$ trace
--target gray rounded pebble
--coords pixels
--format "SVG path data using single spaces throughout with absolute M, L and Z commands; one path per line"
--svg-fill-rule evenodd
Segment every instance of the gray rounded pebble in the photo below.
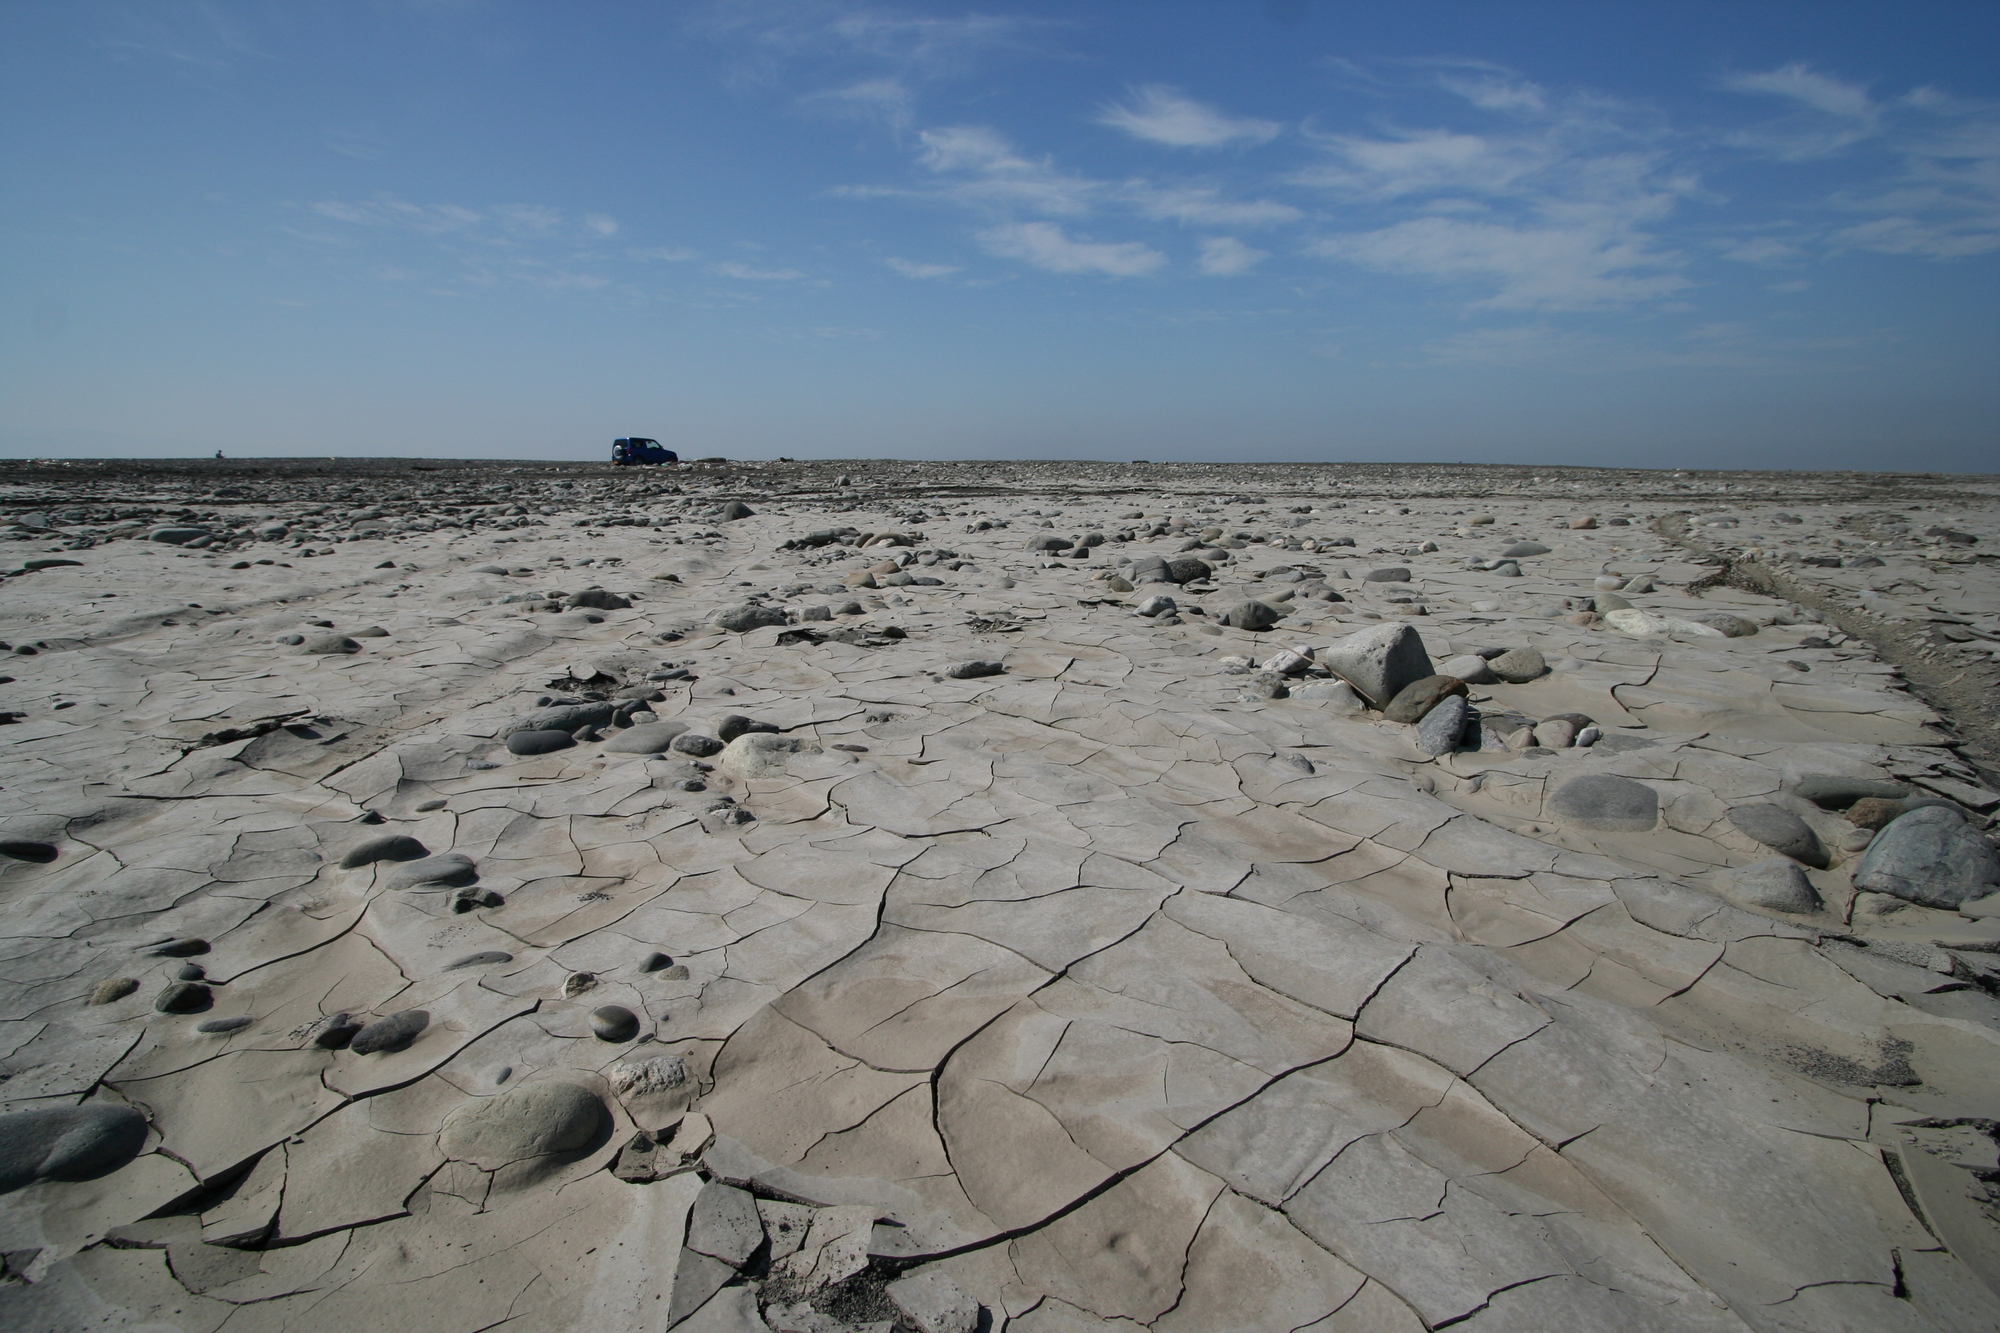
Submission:
M 439 1145 L 448 1157 L 492 1169 L 529 1158 L 571 1151 L 587 1146 L 601 1131 L 607 1116 L 602 1102 L 591 1091 L 570 1083 L 553 1081 L 527 1084 L 499 1095 L 470 1102 L 449 1115 L 439 1136 Z
M 300 655 L 333 655 L 357 653 L 362 648 L 360 644 L 347 636 L 338 634 L 316 636 L 307 639 L 299 645 L 297 650 Z
M 1266 603 L 1254 599 L 1245 601 L 1233 607 L 1220 618 L 1223 624 L 1234 628 L 1252 631 L 1266 630 L 1276 625 L 1285 613 Z
M 140 985 L 139 980 L 132 978 L 115 978 L 101 981 L 93 987 L 87 1003 L 94 1006 L 113 1003 L 130 995 L 138 990 Z
M 207 1034 L 224 1034 L 240 1030 L 252 1024 L 254 1019 L 247 1016 L 212 1019 L 204 1021 L 197 1026 L 197 1032 Z
M 401 834 L 390 834 L 376 837 L 363 842 L 351 849 L 342 857 L 341 866 L 349 869 L 361 867 L 381 860 L 408 861 L 428 856 L 429 852 L 422 842 L 412 836 Z
M 475 863 L 463 853 L 443 853 L 415 861 L 400 863 L 384 873 L 382 884 L 389 889 L 431 888 L 435 889 L 460 887 L 474 882 L 478 878 Z
M 689 732 L 674 737 L 669 746 L 672 752 L 688 755 L 697 758 L 705 758 L 719 753 L 725 748 L 724 743 L 712 736 Z
M 429 1013 L 423 1010 L 408 1010 L 394 1013 L 360 1028 L 349 1044 L 349 1049 L 358 1054 L 395 1051 L 405 1047 L 429 1025 Z
M 1641 832 L 1653 830 L 1658 821 L 1659 799 L 1655 789 L 1633 779 L 1603 774 L 1592 774 L 1573 779 L 1555 792 L 1548 803 L 1556 818 L 1585 829 L 1608 832 Z
M 726 744 L 743 735 L 755 733 L 776 734 L 780 729 L 774 724 L 755 720 L 741 714 L 729 714 L 722 718 L 716 728 L 716 736 Z
M 192 937 L 168 941 L 155 946 L 148 950 L 153 956 L 182 958 L 202 955 L 210 952 L 211 947 L 207 940 Z
M 1464 695 L 1450 695 L 1430 709 L 1417 724 L 1416 733 L 1418 748 L 1427 755 L 1442 755 L 1456 750 L 1462 740 L 1470 714 L 1470 707 Z
M 120 1169 L 134 1159 L 144 1147 L 148 1126 L 145 1116 L 131 1107 L 107 1104 L 41 1107 L 0 1115 L 0 1194 L 41 1181 L 81 1182 L 96 1179 Z
M 1797 861 L 1819 868 L 1825 868 L 1829 861 L 1828 853 L 1813 830 L 1797 814 L 1766 802 L 1735 807 L 1728 811 L 1727 818 L 1736 829 L 1757 842 Z
M 577 743 L 571 732 L 560 730 L 526 730 L 510 733 L 506 739 L 506 747 L 510 753 L 521 756 L 533 756 L 545 754 L 572 747 Z
M 1549 669 L 1544 655 L 1535 649 L 1519 648 L 1498 655 L 1488 661 L 1488 666 L 1494 675 L 1504 682 L 1516 684 L 1527 683 L 1547 674 Z
M 1001 662 L 988 660 L 968 660 L 955 663 L 947 667 L 943 674 L 950 679 L 970 679 L 1002 674 L 1005 669 Z
M 723 608 L 714 615 L 712 623 L 725 631 L 744 632 L 758 628 L 785 624 L 787 620 L 784 610 L 750 603 L 742 603 Z
M 1801 867 L 1790 859 L 1776 856 L 1735 870 L 1728 896 L 1740 904 L 1765 910 L 1797 914 L 1808 914 L 1820 911 L 1823 905 L 1821 898 Z
M 1407 567 L 1385 567 L 1372 570 L 1365 575 L 1363 581 L 1376 583 L 1397 582 L 1410 582 L 1412 573 Z
M 605 1005 L 591 1011 L 589 1021 L 593 1034 L 601 1040 L 617 1043 L 629 1042 L 637 1035 L 640 1025 L 639 1019 L 630 1009 L 616 1005 Z
M 1506 548 L 1501 554 L 1506 558 L 1516 558 L 1534 556 L 1550 553 L 1551 548 L 1540 543 L 1530 541 L 1517 543 Z

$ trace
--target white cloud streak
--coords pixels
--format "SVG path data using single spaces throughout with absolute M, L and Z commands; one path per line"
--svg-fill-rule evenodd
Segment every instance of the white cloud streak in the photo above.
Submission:
M 1115 277 L 1141 277 L 1157 272 L 1166 263 L 1165 255 L 1140 243 L 1102 243 L 1071 239 L 1057 224 L 1046 222 L 1022 222 L 991 228 L 977 234 L 978 242 L 995 256 L 1020 260 L 1034 267 L 1058 274 L 1098 274 Z
M 1198 263 L 1201 273 L 1210 276 L 1237 276 L 1248 272 L 1269 256 L 1269 252 L 1251 247 L 1232 237 L 1210 237 L 1205 240 Z
M 1176 148 L 1217 148 L 1235 144 L 1257 145 L 1275 139 L 1283 127 L 1272 121 L 1231 117 L 1181 94 L 1177 89 L 1155 83 L 1133 91 L 1128 103 L 1108 105 L 1099 115 L 1098 122 L 1119 129 L 1140 139 Z

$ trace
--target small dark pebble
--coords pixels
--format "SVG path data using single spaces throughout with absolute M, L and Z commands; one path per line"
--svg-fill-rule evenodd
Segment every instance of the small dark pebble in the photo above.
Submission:
M 246 1015 L 237 1017 L 213 1019 L 204 1021 L 197 1026 L 197 1032 L 207 1034 L 224 1034 L 239 1030 L 250 1025 L 254 1020 Z
M 16 860 L 38 863 L 49 863 L 56 859 L 58 851 L 53 845 L 42 842 L 15 840 L 0 842 L 0 854 Z
M 641 970 L 649 973 L 658 971 L 672 965 L 673 961 L 671 957 L 661 952 L 656 951 L 648 955 L 646 959 L 641 963 Z
M 341 866 L 348 869 L 357 868 L 382 860 L 405 861 L 419 859 L 429 855 L 429 851 L 421 841 L 409 835 L 390 834 L 371 838 L 350 849 L 341 859 Z
M 328 1024 L 314 1038 L 314 1044 L 322 1049 L 335 1050 L 347 1048 L 363 1026 L 353 1021 L 348 1013 L 342 1012 L 330 1017 Z
M 180 981 L 201 981 L 206 980 L 206 973 L 202 965 L 190 962 L 184 964 L 175 971 L 176 979 Z
M 454 970 L 471 967 L 501 964 L 513 961 L 513 954 L 504 951 L 488 950 L 466 955 L 448 964 L 444 970 Z
M 532 756 L 545 754 L 572 747 L 577 742 L 570 732 L 556 730 L 530 730 L 511 733 L 506 739 L 506 747 L 510 753 L 522 756 Z
M 164 942 L 153 947 L 148 951 L 155 956 L 164 957 L 188 957 L 206 954 L 211 950 L 207 940 L 191 937 Z

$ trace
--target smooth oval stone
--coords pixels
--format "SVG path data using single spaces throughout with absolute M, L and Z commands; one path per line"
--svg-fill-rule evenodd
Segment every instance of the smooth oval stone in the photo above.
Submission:
M 1900 800 L 1908 797 L 1912 790 L 1903 783 L 1879 779 L 1855 778 L 1835 775 L 1809 774 L 1801 777 L 1794 787 L 1795 794 L 1825 809 L 1844 809 L 1865 798 Z
M 1211 578 L 1213 571 L 1212 566 L 1206 561 L 1192 557 L 1179 557 L 1165 561 L 1165 568 L 1171 582 L 1182 584 L 1201 581 Z
M 1530 541 L 1512 544 L 1501 552 L 1502 558 L 1517 558 L 1541 555 L 1549 553 L 1551 548 L 1540 543 Z
M 1518 648 L 1498 655 L 1488 661 L 1489 669 L 1503 682 L 1518 684 L 1527 683 L 1547 674 L 1549 669 L 1543 654 L 1534 649 Z
M 182 981 L 200 981 L 206 979 L 205 969 L 201 965 L 193 963 L 185 963 L 175 972 L 175 979 Z
M 246 1016 L 207 1020 L 197 1025 L 197 1032 L 207 1034 L 224 1034 L 237 1031 L 252 1024 L 253 1018 Z
M 350 1020 L 350 1016 L 344 1012 L 332 1016 L 327 1026 L 314 1037 L 314 1044 L 321 1049 L 334 1050 L 346 1049 L 363 1026 Z
M 1943 805 L 1926 805 L 1908 811 L 1877 833 L 1857 863 L 1852 880 L 1857 889 L 1885 893 L 1926 906 L 1953 909 L 1970 900 L 1984 897 L 2000 889 L 2000 852 L 1967 823 L 1960 811 Z
M 673 965 L 673 959 L 667 954 L 656 951 L 649 954 L 640 965 L 642 971 L 650 973 L 659 971 Z
M 1411 571 L 1405 567 L 1385 567 L 1372 570 L 1364 576 L 1364 582 L 1408 582 L 1411 578 Z
M 211 946 L 207 940 L 192 937 L 169 941 L 152 947 L 148 952 L 154 956 L 182 958 L 202 955 L 210 952 Z
M 408 1010 L 397 1012 L 362 1027 L 354 1035 L 348 1048 L 358 1054 L 395 1051 L 405 1047 L 429 1025 L 429 1013 L 423 1010 Z
M 514 732 L 507 736 L 505 744 L 510 753 L 522 756 L 532 756 L 546 754 L 572 747 L 577 743 L 571 732 L 559 730 L 527 730 Z
M 697 758 L 706 758 L 719 753 L 725 748 L 724 743 L 714 737 L 696 733 L 688 732 L 674 737 L 670 743 L 669 748 L 672 752 L 684 754 Z
M 44 864 L 54 861 L 58 854 L 56 847 L 44 842 L 21 840 L 0 841 L 0 854 L 15 860 Z
M 199 982 L 183 982 L 170 983 L 156 999 L 154 1006 L 157 1012 L 180 1014 L 199 1012 L 212 1005 L 212 992 L 208 986 Z
M 1402 723 L 1417 723 L 1447 697 L 1466 695 L 1467 682 L 1456 676 L 1438 674 L 1424 677 L 1410 683 L 1398 691 L 1383 711 L 1384 720 Z
M 1873 797 L 1865 797 L 1853 803 L 1845 813 L 1846 820 L 1860 830 L 1879 831 L 1908 810 L 1908 804 L 1904 800 Z
M 1766 802 L 1731 808 L 1726 816 L 1736 829 L 1759 843 L 1793 859 L 1818 868 L 1825 868 L 1829 860 L 1826 850 L 1813 830 L 1797 814 Z
M 725 504 L 717 516 L 722 522 L 735 521 L 754 516 L 755 512 L 746 504 L 740 501 L 731 500 Z
M 1564 749 L 1574 747 L 1579 730 L 1574 723 L 1560 719 L 1546 719 L 1533 727 L 1532 737 L 1535 744 L 1550 749 Z
M 88 1002 L 92 1006 L 113 1003 L 139 990 L 140 982 L 133 978 L 114 978 L 101 981 L 94 986 L 90 994 Z
M 529 1158 L 573 1151 L 589 1144 L 600 1132 L 607 1116 L 602 1102 L 588 1090 L 570 1083 L 551 1081 L 530 1084 L 464 1105 L 447 1117 L 439 1137 L 440 1146 L 448 1158 L 470 1162 L 489 1170 Z
M 570 608 L 583 608 L 601 610 L 628 609 L 632 603 L 623 596 L 601 589 L 589 589 L 569 597 Z
M 1792 860 L 1777 856 L 1735 870 L 1728 896 L 1743 905 L 1773 911 L 1797 914 L 1808 914 L 1820 911 L 1823 905 L 1821 898 L 1801 867 Z
M 1745 618 L 1731 614 L 1718 612 L 1700 615 L 1693 618 L 1698 622 L 1717 630 L 1723 635 L 1730 638 L 1751 636 L 1758 633 L 1758 626 Z
M 196 527 L 169 526 L 154 529 L 149 535 L 149 540 L 156 542 L 180 545 L 210 535 L 207 529 Z
M 1632 779 L 1604 774 L 1590 774 L 1573 779 L 1555 792 L 1548 803 L 1558 818 L 1588 830 L 1612 832 L 1645 832 L 1654 828 L 1658 820 L 1659 798 L 1655 789 Z
M 144 1147 L 148 1126 L 145 1116 L 133 1108 L 107 1104 L 41 1107 L 0 1115 L 0 1194 L 44 1180 L 79 1182 L 101 1178 L 131 1162 Z
M 572 733 L 586 726 L 605 726 L 613 721 L 619 705 L 609 701 L 596 701 L 587 703 L 559 705 L 539 710 L 513 725 L 514 732 L 550 730 Z
M 348 851 L 341 860 L 342 868 L 358 868 L 381 860 L 406 861 L 418 859 L 430 854 L 421 841 L 411 836 L 402 834 L 388 834 L 364 841 Z
M 306 638 L 298 647 L 297 652 L 301 655 L 333 655 L 358 653 L 362 646 L 353 639 L 341 634 L 330 634 Z
M 463 956 L 447 965 L 444 970 L 454 970 L 471 967 L 502 964 L 513 961 L 514 956 L 510 953 L 498 950 L 485 950 Z
M 596 1008 L 591 1012 L 589 1020 L 592 1031 L 600 1040 L 617 1043 L 628 1042 L 638 1034 L 640 1023 L 638 1018 L 630 1009 L 617 1005 L 607 1005 Z
M 949 679 L 972 679 L 1002 674 L 1005 669 L 1002 662 L 988 660 L 969 660 L 950 664 L 943 673 Z
M 1438 666 L 1439 674 L 1457 677 L 1469 684 L 1484 684 L 1494 682 L 1497 678 L 1491 670 L 1487 659 L 1476 654 L 1466 654 L 1449 659 Z
M 470 884 L 478 878 L 475 863 L 463 853 L 444 853 L 396 865 L 385 872 L 382 882 L 387 889 L 436 888 L 451 888 Z

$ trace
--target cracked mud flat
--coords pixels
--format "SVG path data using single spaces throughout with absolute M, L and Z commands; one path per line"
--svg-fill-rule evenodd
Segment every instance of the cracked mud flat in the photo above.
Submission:
M 1992 478 L 1414 467 L 788 463 L 627 472 L 587 465 L 247 462 L 4 466 L 0 727 L 0 1321 L 10 1329 L 921 1330 L 1399 1333 L 1403 1330 L 1988 1330 L 2000 1324 L 1995 1131 L 2000 1112 L 2000 918 L 1990 837 L 1999 529 Z M 1448 673 L 1383 714 L 1356 697 L 1382 682 L 1353 636 L 1404 652 L 1389 683 Z M 1866 852 L 1927 837 L 1948 839 L 1947 862 L 1886 880 Z M 1160 583 L 1160 560 L 1200 560 L 1208 577 Z

